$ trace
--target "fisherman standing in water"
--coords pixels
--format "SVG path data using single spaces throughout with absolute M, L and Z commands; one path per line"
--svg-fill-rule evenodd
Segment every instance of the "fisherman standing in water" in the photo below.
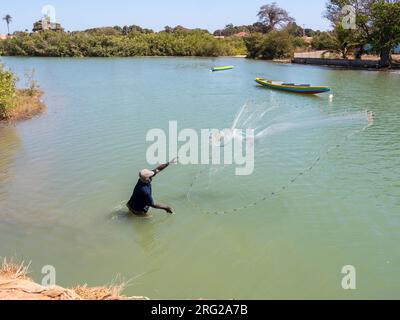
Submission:
M 163 210 L 170 214 L 173 214 L 173 209 L 170 207 L 155 203 L 152 196 L 152 188 L 151 184 L 154 177 L 159 173 L 177 161 L 175 158 L 174 160 L 166 164 L 164 164 L 153 170 L 143 169 L 139 174 L 139 180 L 137 183 L 132 196 L 127 205 L 128 209 L 134 214 L 140 216 L 147 216 L 150 209 L 151 208 Z

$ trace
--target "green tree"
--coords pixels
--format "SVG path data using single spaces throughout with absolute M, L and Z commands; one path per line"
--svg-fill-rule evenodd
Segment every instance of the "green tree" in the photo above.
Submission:
M 15 96 L 16 92 L 16 78 L 13 73 L 9 71 L 4 69 L 4 66 L 0 64 L 0 119 L 6 118 L 7 110 L 13 107 L 13 100 Z
M 248 51 L 248 58 L 267 59 L 269 60 L 277 58 L 288 58 L 293 56 L 294 49 L 293 44 L 293 39 L 290 35 L 286 30 L 282 31 L 275 30 L 267 34 L 256 33 L 245 39 L 245 43 Z
M 318 50 L 335 50 L 336 46 L 336 40 L 334 34 L 331 32 L 322 32 L 319 34 L 314 36 L 311 44 L 313 49 Z
M 304 39 L 302 38 L 304 37 L 294 37 L 293 40 L 293 46 L 296 48 L 303 48 L 307 47 L 307 45 Z
M 6 55 L 17 56 L 40 56 L 63 57 L 81 57 L 142 56 L 153 56 L 157 55 L 164 56 L 212 56 L 246 54 L 246 49 L 242 39 L 230 38 L 221 40 L 216 39 L 205 30 L 191 30 L 178 27 L 168 32 L 150 33 L 146 30 L 142 31 L 137 28 L 132 28 L 132 32 L 125 35 L 122 27 L 121 32 L 114 28 L 91 29 L 84 32 L 54 32 L 50 30 L 30 34 L 24 33 L 16 33 L 14 37 L 0 42 L 0 52 Z
M 249 27 L 250 32 L 254 32 L 267 33 L 269 30 L 267 26 L 263 23 L 261 22 L 257 22 L 250 26 Z
M 169 26 L 165 26 L 164 31 L 167 33 L 172 33 L 173 32 L 173 28 Z
M 295 37 L 301 37 L 303 36 L 305 32 L 303 28 L 296 24 L 298 23 L 295 22 L 291 22 L 286 26 L 286 30 L 290 33 L 289 34 Z
M 353 36 L 352 30 L 346 29 L 340 24 L 335 27 L 334 33 L 335 39 L 333 50 L 339 53 L 340 53 L 343 59 L 347 59 L 350 52 L 354 46 L 355 44 Z
M 326 7 L 326 12 L 324 16 L 331 22 L 333 26 L 335 26 L 340 23 L 341 23 L 343 19 L 343 15 L 342 11 L 345 6 L 350 6 L 355 9 L 356 17 L 356 21 L 357 27 L 364 28 L 368 24 L 366 20 L 361 18 L 370 16 L 371 9 L 373 4 L 380 0 L 328 0 Z
M 372 29 L 371 36 L 375 49 L 379 51 L 381 60 L 380 62 L 383 67 L 391 67 L 391 54 L 394 47 L 400 43 L 400 2 L 397 1 L 392 3 L 383 1 L 379 1 L 372 6 L 371 16 L 372 22 Z
M 390 53 L 391 49 L 388 49 L 390 38 L 395 41 L 395 37 L 393 33 L 396 33 L 396 15 L 399 16 L 397 9 L 399 0 L 329 0 L 327 4 L 327 10 L 325 17 L 330 20 L 333 26 L 340 24 L 343 17 L 342 11 L 345 5 L 350 5 L 355 9 L 356 17 L 356 29 L 351 30 L 351 36 L 356 58 L 360 58 L 364 52 L 365 46 L 370 43 L 374 43 L 376 51 L 380 52 L 382 65 L 390 65 Z M 389 31 L 390 37 L 384 34 Z M 381 32 L 380 30 L 386 30 Z
M 216 30 L 214 33 L 215 36 L 223 36 L 228 37 L 236 34 L 241 32 L 252 33 L 258 32 L 262 33 L 266 33 L 268 30 L 264 24 L 260 22 L 258 22 L 251 25 L 247 25 L 235 26 L 231 24 L 226 25 L 224 29 L 220 30 Z
M 353 46 L 356 50 L 355 51 L 356 58 L 359 59 L 361 58 L 364 52 L 364 48 L 366 44 L 370 41 L 371 35 L 371 31 L 370 27 L 371 23 L 370 19 L 372 6 L 374 2 L 379 0 L 329 0 L 326 6 L 327 10 L 325 16 L 329 20 L 331 21 L 332 25 L 336 28 L 337 25 L 341 24 L 344 17 L 342 11 L 345 6 L 350 6 L 354 8 L 356 16 L 356 28 L 350 31 L 353 44 Z
M 261 56 L 261 52 L 263 44 L 265 40 L 265 39 L 262 33 L 254 33 L 249 37 L 248 37 L 244 40 L 248 53 L 248 58 L 258 58 Z
M 351 30 L 347 30 L 339 23 L 335 28 L 333 32 L 323 32 L 313 37 L 312 47 L 317 50 L 325 50 L 331 52 L 339 53 L 343 59 L 347 59 L 349 54 L 354 47 L 355 46 L 354 41 Z
M 4 18 L 3 16 L 3 20 L 6 22 L 8 31 L 8 35 L 10 35 L 10 29 L 9 27 L 11 23 L 13 18 L 12 19 L 11 15 L 7 14 Z
M 306 28 L 304 31 L 306 36 L 308 37 L 312 37 L 316 35 L 317 33 L 317 32 L 309 28 Z

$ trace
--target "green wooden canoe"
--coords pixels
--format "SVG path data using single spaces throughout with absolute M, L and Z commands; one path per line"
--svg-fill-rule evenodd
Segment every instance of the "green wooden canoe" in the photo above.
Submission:
M 256 78 L 256 82 L 265 87 L 272 89 L 290 92 L 302 94 L 316 94 L 328 92 L 330 91 L 330 88 L 326 86 L 312 86 L 308 84 L 302 84 L 298 85 L 291 83 L 276 82 L 271 80 L 269 80 L 262 78 Z
M 220 67 L 216 67 L 212 68 L 213 73 L 214 72 L 219 71 L 229 70 L 234 68 L 234 66 L 218 66 Z

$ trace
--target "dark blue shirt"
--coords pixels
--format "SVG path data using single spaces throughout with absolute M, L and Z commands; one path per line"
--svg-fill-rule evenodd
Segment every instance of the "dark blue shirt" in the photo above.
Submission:
M 152 196 L 152 189 L 151 184 L 147 184 L 139 180 L 135 188 L 132 196 L 128 203 L 128 207 L 133 210 L 140 213 L 146 213 L 149 211 L 150 207 L 154 205 L 154 202 Z

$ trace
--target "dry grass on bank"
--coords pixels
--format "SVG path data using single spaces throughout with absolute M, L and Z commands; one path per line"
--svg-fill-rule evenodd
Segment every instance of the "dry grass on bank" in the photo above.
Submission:
M 120 300 L 122 296 L 122 293 L 125 288 L 125 284 L 123 283 L 117 286 L 99 287 L 91 288 L 86 285 L 77 287 L 73 289 L 77 294 L 85 300 Z
M 1 265 L 0 272 L 0 277 L 2 277 L 12 279 L 28 279 L 27 274 L 28 276 L 28 271 L 30 264 L 27 265 L 23 262 L 19 264 L 15 263 L 13 259 L 7 260 L 7 258 L 4 258 Z
M 145 297 L 127 297 L 122 295 L 122 291 L 126 288 L 126 284 L 121 282 L 120 284 L 100 287 L 91 288 L 86 285 L 81 286 L 71 289 L 67 289 L 57 286 L 45 287 L 35 283 L 28 276 L 29 265 L 22 263 L 15 263 L 12 258 L 11 260 L 4 259 L 1 264 L 0 269 L 0 300 L 149 300 Z
M 28 89 L 18 89 L 13 104 L 16 106 L 6 111 L 6 121 L 12 121 L 24 120 L 29 119 L 39 114 L 40 114 L 46 110 L 46 105 L 42 102 L 41 97 L 43 96 L 43 92 L 39 90 L 32 92 Z

